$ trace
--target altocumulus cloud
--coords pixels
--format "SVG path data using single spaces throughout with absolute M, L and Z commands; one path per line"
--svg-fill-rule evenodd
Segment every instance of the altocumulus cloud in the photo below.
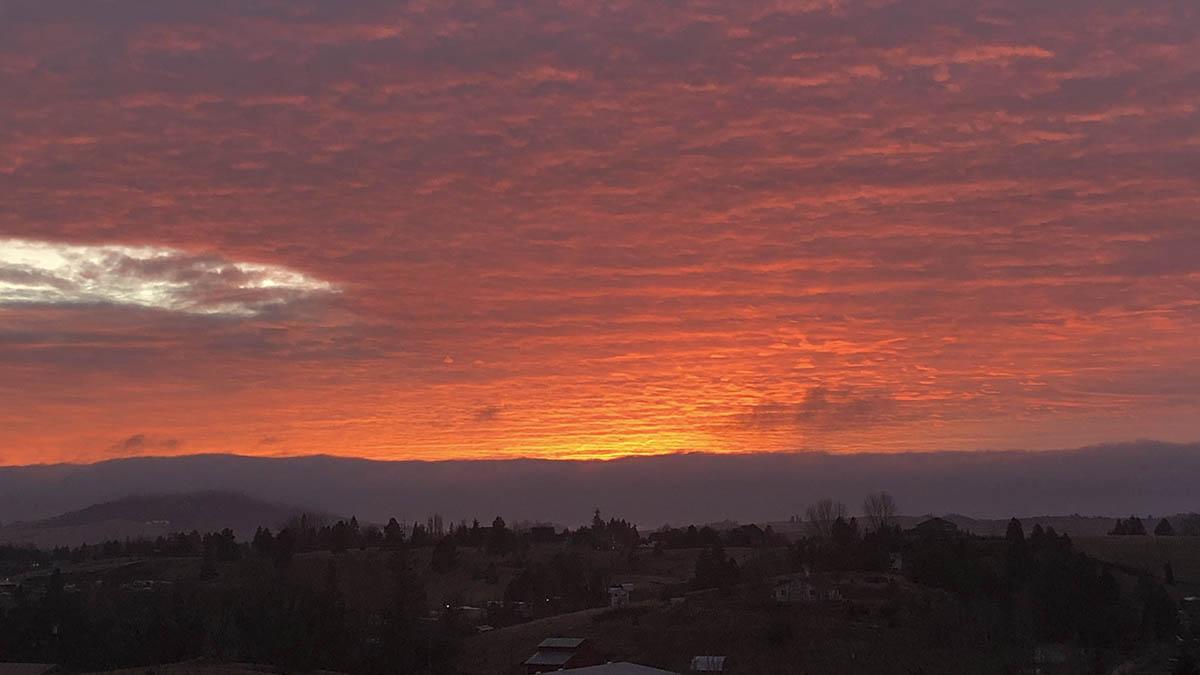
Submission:
M 0 239 L 0 304 L 106 304 L 138 306 L 182 313 L 251 316 L 270 308 L 337 291 L 334 285 L 282 266 L 229 260 L 212 254 L 199 254 L 160 246 L 84 245 L 17 239 Z

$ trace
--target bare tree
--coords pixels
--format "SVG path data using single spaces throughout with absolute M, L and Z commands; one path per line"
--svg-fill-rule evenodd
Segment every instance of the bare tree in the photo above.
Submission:
M 867 496 L 863 504 L 863 510 L 871 530 L 877 532 L 892 525 L 897 513 L 897 507 L 894 497 L 886 491 L 881 491 Z
M 822 537 L 830 536 L 833 523 L 840 518 L 845 519 L 847 512 L 846 506 L 840 502 L 836 502 L 830 498 L 824 498 L 807 507 L 806 514 L 810 529 L 814 535 Z

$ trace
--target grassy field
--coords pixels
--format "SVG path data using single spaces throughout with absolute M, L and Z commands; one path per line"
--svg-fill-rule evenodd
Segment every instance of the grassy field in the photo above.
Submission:
M 1171 562 L 1177 582 L 1200 587 L 1200 537 L 1108 536 L 1098 537 L 1081 537 L 1073 539 L 1075 546 L 1080 550 L 1104 561 L 1148 572 L 1161 579 L 1165 562 Z

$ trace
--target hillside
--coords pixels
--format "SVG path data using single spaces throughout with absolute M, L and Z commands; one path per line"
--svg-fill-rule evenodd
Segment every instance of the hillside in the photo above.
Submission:
M 137 495 L 97 504 L 49 518 L 33 521 L 11 523 L 0 527 L 0 543 L 32 544 L 42 548 L 141 537 L 153 537 L 173 532 L 197 530 L 203 532 L 230 528 L 241 538 L 248 538 L 260 526 L 277 527 L 302 512 L 301 508 L 266 502 L 237 492 L 205 491 L 180 494 L 158 495 Z

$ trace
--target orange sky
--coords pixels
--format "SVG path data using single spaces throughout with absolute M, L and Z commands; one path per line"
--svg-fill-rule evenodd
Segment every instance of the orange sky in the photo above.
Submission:
M 276 455 L 327 453 L 383 458 L 590 457 L 682 451 L 1041 449 L 1145 437 L 1182 441 L 1200 437 L 1200 10 L 1193 1 L 698 2 L 685 7 L 646 2 L 411 3 L 373 2 L 50 3 L 18 0 L 0 7 L 0 465 L 212 452 Z

